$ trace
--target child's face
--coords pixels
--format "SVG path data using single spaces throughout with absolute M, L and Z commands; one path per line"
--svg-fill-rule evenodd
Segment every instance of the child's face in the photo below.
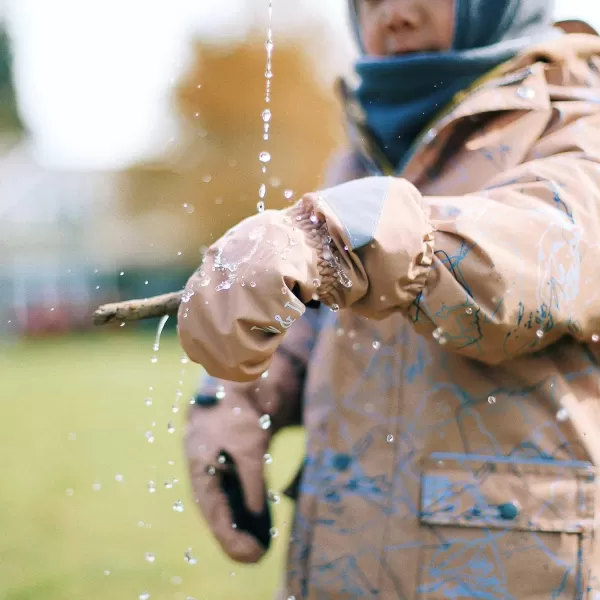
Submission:
M 454 0 L 357 0 L 362 42 L 367 55 L 376 56 L 390 56 L 413 52 L 446 51 L 451 49 L 453 40 L 455 15 L 454 10 Z

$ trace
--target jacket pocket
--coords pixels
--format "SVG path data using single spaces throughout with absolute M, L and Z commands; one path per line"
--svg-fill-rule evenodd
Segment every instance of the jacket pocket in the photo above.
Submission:
M 434 454 L 427 460 L 421 473 L 420 517 L 423 543 L 417 599 L 421 600 L 462 599 L 479 598 L 489 600 L 596 600 L 591 590 L 592 562 L 594 539 L 593 530 L 597 491 L 596 472 L 588 463 L 454 454 Z

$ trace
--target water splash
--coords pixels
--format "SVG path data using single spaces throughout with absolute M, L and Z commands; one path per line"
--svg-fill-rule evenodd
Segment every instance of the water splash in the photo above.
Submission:
M 166 315 L 160 319 L 157 329 L 157 331 L 153 347 L 154 353 L 159 351 L 161 335 L 168 320 L 170 316 Z

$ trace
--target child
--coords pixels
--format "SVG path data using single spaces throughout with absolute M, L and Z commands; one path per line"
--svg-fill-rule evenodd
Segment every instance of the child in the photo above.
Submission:
M 266 211 L 242 222 L 209 249 L 200 271 L 190 279 L 179 317 L 180 340 L 185 351 L 213 376 L 193 409 L 186 444 L 196 500 L 222 547 L 234 560 L 256 562 L 267 549 L 263 460 L 272 432 L 303 417 L 309 439 L 287 569 L 288 598 L 377 598 L 381 600 L 463 598 L 534 600 L 600 599 L 600 495 L 596 478 L 600 459 L 600 38 L 587 34 L 570 35 L 552 26 L 552 2 L 539 0 L 355 0 L 350 9 L 363 55 L 355 67 L 361 81 L 356 91 L 345 91 L 352 149 L 348 169 L 337 169 L 338 182 L 285 211 Z

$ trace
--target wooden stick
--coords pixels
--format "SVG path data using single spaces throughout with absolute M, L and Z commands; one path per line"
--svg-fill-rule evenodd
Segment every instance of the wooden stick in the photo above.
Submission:
M 182 300 L 183 291 L 179 291 L 145 299 L 140 299 L 108 304 L 99 307 L 94 313 L 92 318 L 95 325 L 104 325 L 117 322 L 130 322 L 160 317 L 167 315 L 172 316 L 176 315 Z

